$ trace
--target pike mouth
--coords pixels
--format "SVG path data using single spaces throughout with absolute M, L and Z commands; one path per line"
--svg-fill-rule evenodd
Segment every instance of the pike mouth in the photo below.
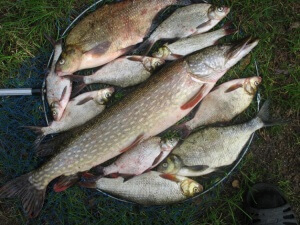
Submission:
M 232 46 L 226 53 L 226 55 L 227 59 L 231 59 L 236 58 L 240 59 L 244 57 L 246 55 L 255 47 L 256 47 L 259 41 L 259 39 L 254 39 L 251 37 L 249 37 L 242 40 L 238 43 Z

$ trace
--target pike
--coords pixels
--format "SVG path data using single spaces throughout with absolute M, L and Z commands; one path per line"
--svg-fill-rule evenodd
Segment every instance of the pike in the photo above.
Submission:
M 201 3 L 199 4 L 194 4 L 183 7 L 176 10 L 171 16 L 161 23 L 146 41 L 141 45 L 140 49 L 145 49 L 147 54 L 151 49 L 155 42 L 159 40 L 167 40 L 179 38 L 184 38 L 189 36 L 198 34 L 203 33 L 211 29 L 217 24 L 230 12 L 230 8 L 226 7 L 216 7 L 209 4 Z
M 63 53 L 61 58 L 56 67 L 56 71 L 59 76 L 70 75 L 77 71 L 85 69 L 97 67 L 105 64 L 132 50 L 136 44 L 141 43 L 150 30 L 159 12 L 171 5 L 183 5 L 190 4 L 190 1 L 178 0 L 138 0 L 126 0 L 124 1 L 105 5 L 94 12 L 90 14 L 77 24 L 71 31 L 67 37 Z
M 0 198 L 13 197 L 20 197 L 26 213 L 33 217 L 37 216 L 42 207 L 44 201 L 46 188 L 51 181 L 61 175 L 60 179 L 55 187 L 57 191 L 64 190 L 78 181 L 78 173 L 87 171 L 114 157 L 131 149 L 141 142 L 164 131 L 184 117 L 206 96 L 220 78 L 234 65 L 257 45 L 258 41 L 249 38 L 237 44 L 214 46 L 172 63 L 165 67 L 144 84 L 128 95 L 123 100 L 114 105 L 84 126 L 79 128 L 71 137 L 62 143 L 58 153 L 49 161 L 36 170 L 24 175 L 9 182 L 0 188 Z
M 159 48 L 157 52 L 153 53 L 153 57 L 160 58 L 166 60 L 172 60 L 170 61 L 176 60 L 192 53 L 213 45 L 217 43 L 219 39 L 225 36 L 232 34 L 236 32 L 236 30 L 229 28 L 231 27 L 227 24 L 222 28 L 218 30 L 206 33 L 194 35 L 191 36 L 186 38 L 183 38 L 171 44 L 166 44 L 160 48 Z
M 222 167 L 230 165 L 236 160 L 251 136 L 256 131 L 264 127 L 267 127 L 282 124 L 282 121 L 270 121 L 269 116 L 269 101 L 266 101 L 255 118 L 245 123 L 241 124 L 224 127 L 209 127 L 196 132 L 192 134 L 177 148 L 172 151 L 172 157 L 171 155 L 158 167 L 158 171 L 163 173 L 180 175 L 181 176 L 200 176 L 211 173 Z
M 78 83 L 78 85 L 75 92 L 78 92 L 86 86 L 90 84 L 97 83 L 103 83 L 118 86 L 123 88 L 136 85 L 143 82 L 149 78 L 158 67 L 159 67 L 166 62 L 162 59 L 159 59 L 151 57 L 137 56 L 126 56 L 117 59 L 107 64 L 101 68 L 91 75 L 84 76 L 74 75 L 65 76 Z

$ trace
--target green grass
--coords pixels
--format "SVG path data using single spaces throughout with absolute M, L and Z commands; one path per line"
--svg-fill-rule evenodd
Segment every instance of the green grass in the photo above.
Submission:
M 176 205 L 169 208 L 164 208 L 153 210 L 138 210 L 132 206 L 123 206 L 108 198 L 95 197 L 91 198 L 88 192 L 76 187 L 59 194 L 51 192 L 47 195 L 47 201 L 41 215 L 45 217 L 54 211 L 58 214 L 52 218 L 40 219 L 31 221 L 32 224 L 52 224 L 48 222 L 54 220 L 61 224 L 139 224 L 144 223 L 165 224 L 245 224 L 247 216 L 242 209 L 242 200 L 246 190 L 254 183 L 264 181 L 270 181 L 277 184 L 298 209 L 300 204 L 290 179 L 284 174 L 280 173 L 286 165 L 282 160 L 273 160 L 272 165 L 273 171 L 271 172 L 261 164 L 257 164 L 256 159 L 252 154 L 248 154 L 234 178 L 240 180 L 240 189 L 233 189 L 228 182 L 225 190 L 219 187 L 215 193 L 216 197 L 206 202 L 204 215 L 199 215 L 202 210 L 198 205 Z M 293 121 L 291 127 L 299 125 L 300 95 L 299 75 L 300 71 L 300 29 L 290 29 L 291 25 L 300 19 L 299 4 L 297 0 L 231 0 L 227 0 L 223 3 L 231 8 L 229 19 L 233 21 L 236 27 L 240 28 L 241 32 L 228 39 L 238 39 L 248 34 L 259 38 L 260 42 L 249 58 L 239 64 L 226 75 L 222 81 L 240 77 L 247 77 L 255 75 L 254 58 L 258 62 L 260 74 L 263 78 L 261 93 L 264 99 L 271 98 L 274 111 L 276 116 L 280 116 Z M 50 44 L 44 39 L 44 32 L 56 38 L 59 38 L 59 29 L 65 28 L 74 17 L 84 5 L 89 5 L 95 1 L 89 0 L 62 0 L 58 1 L 36 0 L 8 1 L 0 0 L 0 87 L 5 86 L 9 80 L 16 76 L 13 72 L 29 59 L 37 55 L 44 49 L 51 51 Z M 28 221 L 22 214 L 19 201 L 11 200 L 1 200 L 5 205 L 5 210 L 2 214 L 0 206 L 0 217 L 14 224 L 24 224 Z M 275 127 L 262 132 L 260 137 L 254 144 L 260 145 L 266 142 L 262 135 L 276 139 L 279 135 L 283 135 L 287 131 L 279 127 Z M 299 136 L 291 131 L 291 141 L 286 143 L 287 149 L 300 145 Z M 255 115 L 255 103 L 245 116 L 249 118 Z M 115 98 L 119 99 L 123 97 L 123 92 Z M 0 159 L 0 171 L 3 166 Z M 23 169 L 21 165 L 15 171 Z M 174 134 L 170 133 L 166 137 L 170 137 Z M 214 1 L 217 5 L 220 1 Z

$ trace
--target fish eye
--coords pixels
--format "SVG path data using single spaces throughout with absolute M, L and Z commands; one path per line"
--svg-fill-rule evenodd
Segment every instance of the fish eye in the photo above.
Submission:
M 168 163 L 163 163 L 162 167 L 163 166 L 165 168 L 169 167 L 168 166 Z
M 57 114 L 57 113 L 54 109 L 52 112 L 53 117 L 54 116 L 58 115 Z
M 105 96 L 107 98 L 111 97 L 111 93 L 106 93 Z
M 65 64 L 65 60 L 63 59 L 62 58 L 59 62 L 60 66 L 61 65 Z
M 218 7 L 217 10 L 219 12 L 223 12 L 224 11 L 224 7 Z
M 258 86 L 260 84 L 256 81 L 254 82 L 255 86 Z
M 195 188 L 194 186 L 193 191 L 195 193 L 199 192 L 199 190 L 196 186 Z

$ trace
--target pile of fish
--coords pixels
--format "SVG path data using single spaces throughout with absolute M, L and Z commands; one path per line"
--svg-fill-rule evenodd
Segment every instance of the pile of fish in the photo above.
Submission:
M 268 119 L 268 102 L 264 104 L 257 117 L 244 124 L 227 125 L 232 119 L 243 112 L 251 103 L 262 80 L 258 76 L 247 78 L 237 79 L 215 86 L 219 79 L 254 48 L 258 43 L 257 39 L 247 38 L 237 43 L 217 44 L 220 38 L 236 32 L 227 24 L 220 29 L 209 31 L 231 12 L 228 7 L 218 7 L 202 3 L 192 4 L 188 1 L 174 0 L 126 0 L 119 2 L 105 5 L 82 19 L 69 33 L 62 49 L 62 43 L 52 41 L 55 51 L 50 71 L 46 78 L 47 96 L 53 119 L 48 127 L 29 127 L 39 134 L 35 145 L 41 151 L 48 151 L 47 144 L 41 144 L 45 136 L 56 133 L 65 132 L 57 145 L 49 152 L 55 156 L 39 168 L 8 182 L 0 188 L 0 198 L 17 197 L 21 199 L 25 212 L 31 217 L 37 216 L 43 206 L 47 185 L 55 178 L 54 191 L 60 192 L 77 183 L 84 187 L 99 189 L 124 199 L 146 205 L 157 205 L 174 203 L 191 197 L 203 191 L 205 187 L 191 178 L 208 174 L 235 161 L 253 132 L 263 127 L 273 125 Z M 122 87 L 139 86 L 120 101 L 105 109 L 106 103 L 112 95 L 115 89 L 111 87 L 81 94 L 71 99 L 88 84 L 101 83 Z M 186 116 L 202 101 L 192 120 L 171 128 L 182 135 L 177 138 L 163 138 L 158 136 Z M 171 5 L 180 5 L 163 23 L 157 24 L 156 18 Z M 76 71 L 92 68 L 102 66 L 95 72 L 87 76 L 73 75 Z M 149 51 L 158 40 L 168 41 L 150 56 Z M 139 48 L 143 54 L 131 55 L 132 50 Z M 106 163 L 115 157 L 111 164 Z

